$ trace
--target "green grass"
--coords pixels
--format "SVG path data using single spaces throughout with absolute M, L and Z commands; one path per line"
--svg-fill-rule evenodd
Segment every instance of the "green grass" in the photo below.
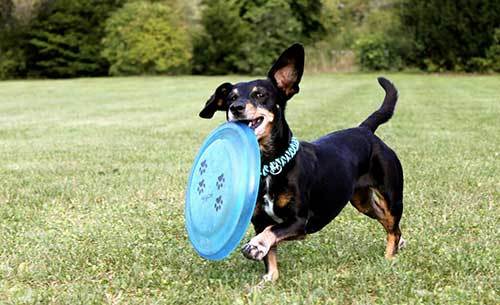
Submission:
M 403 164 L 406 178 L 402 227 L 407 246 L 393 262 L 384 260 L 385 234 L 379 223 L 360 214 L 350 205 L 326 228 L 302 241 L 282 244 L 279 252 L 280 278 L 276 284 L 255 289 L 263 270 L 262 264 L 247 260 L 237 251 L 222 262 L 203 261 L 191 248 L 184 229 L 183 206 L 185 185 L 192 160 L 204 137 L 225 118 L 221 113 L 212 120 L 202 120 L 196 115 L 219 82 L 246 79 L 241 77 L 107 78 L 52 81 L 17 81 L 0 83 L 0 304 L 385 304 L 498 304 L 500 300 L 499 195 L 500 155 L 500 76 L 449 76 L 388 74 L 401 92 L 394 118 L 376 133 L 397 152 Z M 288 120 L 298 139 L 311 140 L 330 131 L 355 126 L 379 106 L 384 94 L 376 81 L 376 75 L 355 74 L 351 75 L 305 75 L 300 94 L 288 103 Z

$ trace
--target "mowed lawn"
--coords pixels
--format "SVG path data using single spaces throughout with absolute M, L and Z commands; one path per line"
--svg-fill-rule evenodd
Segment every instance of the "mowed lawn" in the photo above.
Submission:
M 217 85 L 225 81 L 241 81 L 247 77 L 173 77 L 107 78 L 45 81 L 20 81 L 0 82 L 0 304 L 500 304 L 500 275 L 500 76 L 413 75 L 388 74 L 401 93 L 394 118 L 376 133 L 399 154 L 405 173 L 404 213 L 401 226 L 408 246 L 392 262 L 384 259 L 385 233 L 381 225 L 359 213 L 349 204 L 337 218 L 323 230 L 303 241 L 284 243 L 279 249 L 280 278 L 277 283 L 258 288 L 264 265 L 245 259 L 237 250 L 226 260 L 215 262 L 202 260 L 190 246 L 184 227 L 184 191 L 192 160 L 206 135 L 225 120 L 221 113 L 212 120 L 201 120 L 197 114 Z M 287 117 L 294 133 L 300 140 L 311 140 L 328 132 L 357 125 L 381 104 L 383 93 L 374 74 L 324 75 L 305 74 L 299 95 L 289 102 Z

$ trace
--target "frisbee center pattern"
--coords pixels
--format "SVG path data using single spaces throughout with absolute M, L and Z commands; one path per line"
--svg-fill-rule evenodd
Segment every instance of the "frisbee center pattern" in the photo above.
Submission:
M 202 202 L 205 202 L 211 198 L 213 194 L 209 193 L 208 195 L 202 196 L 206 188 L 205 178 L 203 177 L 208 168 L 208 164 L 206 160 L 204 160 L 200 163 L 199 172 L 202 180 L 198 182 L 197 188 L 197 192 Z M 225 183 L 225 178 L 224 173 L 217 176 L 215 183 L 217 190 L 218 195 L 215 199 L 214 204 L 214 208 L 217 213 L 222 208 L 223 202 L 222 194 L 220 194 L 223 190 Z M 209 181 L 212 176 L 208 173 L 207 173 Z
M 225 180 L 223 172 L 222 174 L 218 176 L 216 184 L 218 190 L 220 190 L 224 185 Z
M 222 196 L 218 196 L 215 201 L 214 207 L 216 211 L 219 211 L 222 207 L 223 201 Z

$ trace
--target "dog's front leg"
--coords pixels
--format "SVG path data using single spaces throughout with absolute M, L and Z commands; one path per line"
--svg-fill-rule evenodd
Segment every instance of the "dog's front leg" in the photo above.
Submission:
M 286 222 L 266 227 L 263 231 L 251 239 L 248 243 L 243 246 L 242 251 L 245 257 L 255 260 L 262 260 L 268 253 L 270 249 L 281 241 L 287 239 L 291 239 L 294 237 L 305 235 L 305 219 L 300 218 L 290 222 Z
M 266 270 L 266 272 L 263 277 L 263 281 L 266 282 L 273 282 L 277 280 L 279 276 L 277 260 L 277 247 L 276 245 L 271 247 L 268 253 L 264 258 L 264 262 Z

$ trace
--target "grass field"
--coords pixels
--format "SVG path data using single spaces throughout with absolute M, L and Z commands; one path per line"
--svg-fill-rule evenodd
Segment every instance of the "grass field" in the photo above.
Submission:
M 400 99 L 393 119 L 376 132 L 399 154 L 406 178 L 402 227 L 407 246 L 393 262 L 384 260 L 385 233 L 378 223 L 360 214 L 350 205 L 327 228 L 303 241 L 282 244 L 279 251 L 280 279 L 276 284 L 255 288 L 263 272 L 262 264 L 247 260 L 237 251 L 221 263 L 204 261 L 191 249 L 184 228 L 183 208 L 185 184 L 192 160 L 204 137 L 225 118 L 221 113 L 211 121 L 199 119 L 197 113 L 218 83 L 246 79 L 241 77 L 113 78 L 48 81 L 17 81 L 0 83 L 0 304 L 394 304 L 500 304 L 500 298 L 500 220 L 500 76 L 448 76 L 387 74 L 400 90 Z M 355 126 L 380 105 L 383 95 L 374 75 L 305 75 L 300 93 L 288 104 L 288 120 L 298 139 L 311 140 L 329 131 Z

